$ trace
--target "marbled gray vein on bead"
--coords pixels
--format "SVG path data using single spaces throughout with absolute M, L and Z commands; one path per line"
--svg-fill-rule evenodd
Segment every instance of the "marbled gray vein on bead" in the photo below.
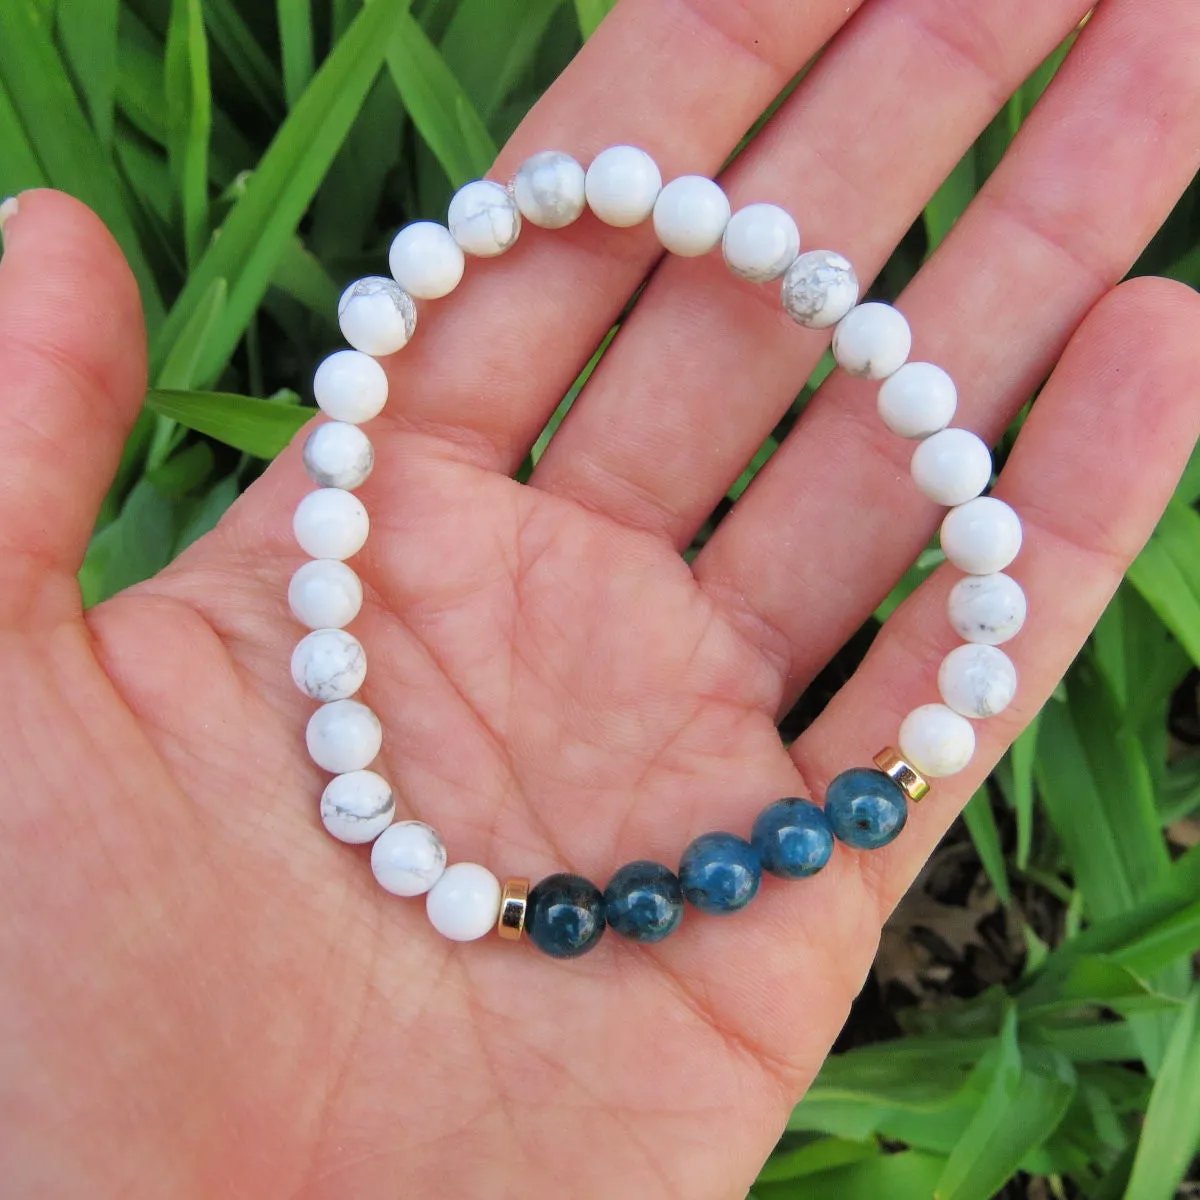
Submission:
M 457 214 L 450 227 L 455 238 L 461 242 L 477 225 L 486 224 L 490 230 L 491 238 L 500 249 L 507 249 L 517 240 L 520 227 L 517 211 L 508 193 L 502 190 L 484 199 L 480 193 L 472 194 L 472 202 L 465 212 Z
M 857 278 L 850 262 L 839 254 L 829 251 L 812 251 L 798 257 L 785 276 L 781 294 L 784 307 L 794 320 L 803 325 L 830 324 L 822 316 L 839 298 L 838 292 L 848 297 L 851 288 L 857 296 Z
M 314 699 L 324 702 L 344 697 L 357 689 L 359 676 L 365 669 L 365 654 L 361 645 L 355 640 L 352 645 L 348 639 L 344 646 L 344 654 L 339 661 L 333 661 L 332 656 L 314 655 L 308 658 L 304 665 L 304 690 Z
M 583 170 L 573 157 L 561 151 L 544 151 L 533 156 L 522 165 L 513 181 L 512 189 L 523 212 L 537 224 L 545 228 L 562 228 L 579 218 L 585 203 Z
M 350 822 L 363 822 L 372 821 L 391 812 L 394 807 L 394 796 L 390 793 L 373 808 L 356 810 L 334 802 L 327 797 L 323 797 L 321 803 L 321 817 L 335 817 Z
M 319 426 L 306 440 L 303 451 L 303 461 L 310 477 L 321 486 L 343 488 L 357 486 L 371 474 L 374 464 L 374 451 L 369 441 L 365 441 L 359 455 L 350 463 L 339 463 L 334 469 L 319 462 L 321 432 L 330 426 Z
M 416 327 L 417 315 L 415 301 L 401 287 L 392 280 L 376 276 L 359 279 L 347 288 L 341 298 L 339 305 L 339 316 L 343 315 L 351 303 L 359 297 L 371 297 L 382 295 L 390 299 L 403 320 L 407 338 L 411 339 Z

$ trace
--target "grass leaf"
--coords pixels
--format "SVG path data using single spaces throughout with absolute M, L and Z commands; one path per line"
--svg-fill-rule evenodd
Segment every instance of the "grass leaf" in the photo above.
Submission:
M 118 32 L 120 0 L 86 0 L 85 3 L 61 3 L 56 9 L 56 32 L 72 74 L 87 105 L 90 120 L 99 143 L 106 148 L 112 145 L 115 103 L 118 72 Z
M 311 0 L 275 0 L 279 31 L 285 100 L 289 108 L 294 107 L 311 80 L 314 68 L 314 45 L 312 21 Z
M 615 0 L 573 0 L 581 33 L 585 39 L 591 36 L 607 14 L 615 4 Z
M 166 47 L 164 79 L 168 125 L 168 157 L 172 175 L 180 198 L 183 236 L 187 262 L 191 266 L 200 258 L 207 236 L 209 187 L 208 178 L 209 145 L 212 119 L 207 44 L 201 0 L 173 0 Z
M 314 414 L 314 410 L 280 402 L 224 393 L 151 389 L 146 395 L 146 404 L 154 412 L 256 457 L 270 459 L 279 453 Z

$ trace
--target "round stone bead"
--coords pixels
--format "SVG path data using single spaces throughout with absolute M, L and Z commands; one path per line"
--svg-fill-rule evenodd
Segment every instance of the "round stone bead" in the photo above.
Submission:
M 588 205 L 599 220 L 611 226 L 624 228 L 638 225 L 650 216 L 662 186 L 661 172 L 655 162 L 645 151 L 633 146 L 620 145 L 608 148 L 599 153 L 586 172 L 585 192 Z
M 761 881 L 761 863 L 757 852 L 750 843 L 731 833 L 717 831 L 701 835 L 686 848 L 681 861 L 679 876 L 685 898 L 701 911 L 712 914 L 732 913 L 745 907 L 757 894 Z
M 358 426 L 338 421 L 331 421 L 319 425 L 308 435 L 303 450 L 303 460 L 309 476 L 320 486 L 349 490 L 359 487 L 369 476 L 374 466 L 374 453 L 370 440 Z
M 426 896 L 426 913 L 435 930 L 450 940 L 461 942 L 476 940 L 491 932 L 498 920 L 501 898 L 501 886 L 497 878 L 483 866 L 462 861 L 448 866 Z
M 708 253 L 720 243 L 730 218 L 730 204 L 723 190 L 715 181 L 698 175 L 685 175 L 672 180 L 663 187 L 656 200 L 653 211 L 653 222 L 656 234 L 666 251 L 683 257 L 696 257 Z
M 357 553 L 365 543 L 369 532 L 369 519 L 366 509 L 353 494 L 342 489 L 327 487 L 307 494 L 298 504 L 293 521 L 293 532 L 300 547 L 313 558 L 332 559 L 345 559 Z
M 340 628 L 350 623 L 360 612 L 363 596 L 362 585 L 355 572 L 343 562 L 329 559 L 318 559 L 304 563 L 294 574 L 289 584 L 288 599 L 290 609 L 299 622 L 311 629 Z
M 321 798 L 320 815 L 326 830 L 340 841 L 351 844 L 365 844 L 371 842 L 391 825 L 395 812 L 395 798 L 391 787 L 387 781 L 373 771 L 359 770 L 335 776 L 326 787 Z
M 447 853 L 443 840 L 435 829 L 422 821 L 408 820 L 390 825 L 373 844 L 371 855 L 372 870 L 379 885 L 390 893 L 402 897 L 413 897 L 425 894 L 438 882 L 446 868 Z
M 322 705 L 310 717 L 306 731 L 306 743 L 311 758 L 320 768 L 335 774 L 357 771 L 367 767 L 378 755 L 382 742 L 382 728 L 378 718 L 366 705 L 350 698 Z
M 834 835 L 842 842 L 856 849 L 875 849 L 888 844 L 900 834 L 907 820 L 907 799 L 901 786 L 882 772 L 865 768 L 854 768 L 841 773 L 830 782 L 826 794 L 824 811 Z
M 527 901 L 525 931 L 533 943 L 546 954 L 560 958 L 573 958 L 587 952 L 600 940 L 606 925 L 604 899 L 599 889 L 585 878 L 573 874 L 559 873 L 545 878 L 530 890 Z
M 613 876 L 604 892 L 605 917 L 610 928 L 635 942 L 656 943 L 670 935 L 680 924 L 683 914 L 683 894 L 679 878 L 663 864 L 646 860 L 639 860 L 622 866 Z
M 992 467 L 991 454 L 986 444 L 975 433 L 959 428 L 947 428 L 931 435 L 916 447 L 911 460 L 911 473 L 918 489 L 934 502 L 948 507 L 960 505 L 980 495 L 990 482 Z
M 548 229 L 564 228 L 578 219 L 586 206 L 586 173 L 576 159 L 561 151 L 548 150 L 537 153 L 523 163 L 513 179 L 513 195 L 522 216 L 536 226 Z
M 922 362 L 907 362 L 881 384 L 877 404 L 880 417 L 892 432 L 904 438 L 921 439 L 928 437 L 947 426 L 955 413 L 957 404 L 957 390 L 953 380 L 947 372 L 934 364 Z
M 948 615 L 953 628 L 965 641 L 989 645 L 1001 645 L 1020 632 L 1027 615 L 1027 601 L 1021 585 L 1004 573 L 995 573 L 990 575 L 966 576 L 951 589 L 948 598 Z
M 403 227 L 395 236 L 389 249 L 389 268 L 398 285 L 412 297 L 430 300 L 446 296 L 458 286 L 464 274 L 465 258 L 462 248 L 445 226 L 432 221 L 418 221 Z
M 905 364 L 911 349 L 912 339 L 908 322 L 896 308 L 885 303 L 871 302 L 856 306 L 839 322 L 833 338 L 832 351 L 839 366 L 853 376 L 873 380 L 882 380 L 893 374 Z
M 938 672 L 938 687 L 943 700 L 948 707 L 964 717 L 982 719 L 998 714 L 1011 703 L 1017 688 L 1017 673 L 1011 659 L 995 646 L 967 643 L 956 648 L 943 659 Z
M 521 217 L 515 201 L 506 188 L 490 180 L 478 180 L 466 184 L 456 192 L 449 205 L 448 220 L 449 231 L 462 250 L 477 257 L 497 257 L 514 245 L 520 232 Z
M 943 704 L 928 704 L 915 709 L 906 716 L 900 727 L 898 737 L 900 752 L 918 772 L 929 777 L 943 777 L 956 774 L 967 766 L 974 752 L 975 736 L 971 722 Z
M 812 250 L 798 256 L 784 274 L 781 290 L 782 305 L 790 317 L 799 324 L 809 329 L 824 329 L 835 325 L 849 313 L 856 303 L 859 295 L 859 282 L 851 263 L 835 251 Z
M 370 420 L 382 411 L 388 396 L 388 380 L 385 370 L 377 360 L 357 350 L 339 350 L 324 359 L 315 372 L 313 386 L 316 402 L 324 413 L 335 421 L 357 424 Z
M 374 276 L 355 281 L 343 292 L 338 305 L 339 324 L 342 334 L 354 349 L 375 357 L 387 356 L 404 348 L 415 332 L 417 316 L 414 300 L 390 278 Z
M 764 869 L 782 878 L 797 879 L 813 875 L 826 865 L 833 850 L 833 834 L 824 810 L 806 799 L 787 798 L 772 803 L 759 814 L 753 826 L 751 842 L 758 854 Z
M 1022 544 L 1022 529 L 1019 517 L 1009 505 L 994 497 L 979 497 L 950 510 L 942 522 L 940 533 L 941 546 L 948 560 L 967 574 L 984 575 L 1000 572 L 1016 558 Z
M 303 638 L 294 649 L 291 661 L 291 673 L 296 686 L 311 699 L 323 702 L 347 699 L 358 691 L 365 679 L 367 666 L 365 651 L 358 639 L 340 628 L 317 629 Z
M 724 232 L 722 243 L 724 261 L 734 274 L 752 283 L 764 283 L 780 278 L 797 258 L 801 243 L 800 231 L 794 219 L 782 207 L 767 203 L 755 203 L 742 208 L 731 216 Z

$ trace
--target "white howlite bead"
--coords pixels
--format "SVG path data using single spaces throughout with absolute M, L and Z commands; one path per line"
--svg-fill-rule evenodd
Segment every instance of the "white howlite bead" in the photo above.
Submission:
M 292 613 L 301 624 L 313 629 L 340 628 L 354 620 L 361 608 L 363 596 L 362 585 L 356 573 L 342 561 L 327 559 L 318 559 L 304 564 L 294 573 L 289 585 L 288 600 Z
M 438 299 L 451 293 L 461 281 L 465 267 L 465 256 L 462 248 L 445 226 L 431 221 L 418 221 L 403 227 L 393 239 L 389 252 L 389 268 L 398 285 L 411 296 L 421 299 Z
M 391 825 L 395 812 L 395 800 L 392 788 L 387 781 L 373 771 L 361 770 L 335 776 L 326 787 L 321 798 L 320 815 L 326 830 L 335 838 L 349 844 L 365 844 L 374 840 Z
M 982 575 L 967 575 L 950 590 L 947 603 L 950 622 L 958 635 L 968 642 L 998 646 L 1008 641 L 1021 630 L 1027 615 L 1027 601 L 1024 591 L 1015 580 L 1003 573 Z
M 908 322 L 896 308 L 885 303 L 869 302 L 855 307 L 839 322 L 833 338 L 832 349 L 839 366 L 848 373 L 857 377 L 874 380 L 885 379 L 903 366 L 911 350 L 912 338 Z
M 356 350 L 340 350 L 325 358 L 315 372 L 313 387 L 316 401 L 321 410 L 334 420 L 354 424 L 362 423 L 378 415 L 385 405 L 388 395 L 388 378 L 384 369 L 373 357 Z
M 730 218 L 730 204 L 723 190 L 715 181 L 702 176 L 684 175 L 666 184 L 659 193 L 653 209 L 653 222 L 656 234 L 666 250 L 681 257 L 695 257 L 708 253 L 720 243 Z
M 586 174 L 581 164 L 570 155 L 560 151 L 549 150 L 535 154 L 522 164 L 513 179 L 513 195 L 522 216 L 536 226 L 548 229 L 558 229 L 570 225 L 580 217 L 586 206 Z
M 919 490 L 936 503 L 950 507 L 960 505 L 980 495 L 991 479 L 992 461 L 988 446 L 974 433 L 960 428 L 949 428 L 933 434 L 916 447 L 911 460 L 911 474 Z
M 347 699 L 358 691 L 365 679 L 367 666 L 365 651 L 359 640 L 341 628 L 318 629 L 305 636 L 295 647 L 291 660 L 292 678 L 298 688 L 311 699 L 323 702 Z
M 382 744 L 382 728 L 378 718 L 369 707 L 350 698 L 321 705 L 310 717 L 306 731 L 307 749 L 315 764 L 336 775 L 366 768 L 377 756 Z
M 995 497 L 979 497 L 950 510 L 942 522 L 940 534 L 941 546 L 948 560 L 969 575 L 987 575 L 1002 571 L 1016 558 L 1022 544 L 1022 531 L 1020 519 L 1011 507 Z
M 366 509 L 353 494 L 343 489 L 328 487 L 307 494 L 298 504 L 293 521 L 294 535 L 301 548 L 313 558 L 332 559 L 345 559 L 357 553 L 365 543 L 369 532 L 369 518 Z
M 993 646 L 970 643 L 957 647 L 944 658 L 937 673 L 939 690 L 945 705 L 966 718 L 983 719 L 1000 713 L 1011 703 L 1017 688 L 1016 669 L 1010 658 L 1001 650 Z
M 515 201 L 506 188 L 490 180 L 477 180 L 464 185 L 456 192 L 449 205 L 447 224 L 454 239 L 465 252 L 478 257 L 490 258 L 502 254 L 515 243 L 520 231 L 521 217 Z
M 425 894 L 436 884 L 445 871 L 447 854 L 443 840 L 435 829 L 421 821 L 407 820 L 392 825 L 375 841 L 371 855 L 371 866 L 377 882 L 387 891 L 397 896 L 412 897 Z
M 921 774 L 931 777 L 944 777 L 958 773 L 968 765 L 975 749 L 975 732 L 969 721 L 943 704 L 928 704 L 915 709 L 906 716 L 900 727 L 898 738 L 901 755 Z
M 651 156 L 637 147 L 623 145 L 607 148 L 596 157 L 586 172 L 585 191 L 588 205 L 599 220 L 613 227 L 632 227 L 646 220 L 652 213 L 662 185 L 661 172 Z
M 310 477 L 320 486 L 351 490 L 358 487 L 369 477 L 374 465 L 374 454 L 370 440 L 358 426 L 338 421 L 332 421 L 316 427 L 306 440 L 303 450 L 303 461 Z
M 412 298 L 390 278 L 372 276 L 353 282 L 342 294 L 338 305 L 339 324 L 342 334 L 353 348 L 373 357 L 383 357 L 401 350 L 414 335 L 417 318 L 416 307 Z
M 722 239 L 723 258 L 730 269 L 735 275 L 754 283 L 769 282 L 782 276 L 797 258 L 801 243 L 800 231 L 794 219 L 782 207 L 767 203 L 755 203 L 738 210 L 729 220 Z
M 800 255 L 785 272 L 781 289 L 782 305 L 790 317 L 800 325 L 812 329 L 825 329 L 838 323 L 856 305 L 859 294 L 859 282 L 851 263 L 841 255 L 829 250 L 813 250 Z
M 483 866 L 463 862 L 448 866 L 429 892 L 426 899 L 427 915 L 434 929 L 452 941 L 472 941 L 484 936 L 494 928 L 498 919 L 501 899 L 501 886 L 496 877 Z
M 878 395 L 878 414 L 892 432 L 904 438 L 923 439 L 946 427 L 955 414 L 957 403 L 957 389 L 951 376 L 938 365 L 922 362 L 908 362 L 883 382 Z

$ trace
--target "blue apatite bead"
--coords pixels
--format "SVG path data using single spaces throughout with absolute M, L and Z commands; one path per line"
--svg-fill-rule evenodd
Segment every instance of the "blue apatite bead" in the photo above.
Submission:
M 598 942 L 604 931 L 606 922 L 603 896 L 597 887 L 586 879 L 573 874 L 559 873 L 545 878 L 532 888 L 527 899 L 525 931 L 536 946 L 549 955 L 561 958 L 575 957 L 588 951 Z
M 903 830 L 907 817 L 907 800 L 902 788 L 886 774 L 872 769 L 856 768 L 842 772 L 831 781 L 826 792 L 825 814 L 836 838 L 857 849 L 876 849 L 889 843 Z
M 833 833 L 825 814 L 820 807 L 805 799 L 786 798 L 770 804 L 760 813 L 753 826 L 751 841 L 758 853 L 764 869 L 782 878 L 797 879 L 813 875 L 827 864 L 833 849 Z
M 694 906 L 707 913 L 720 914 L 735 912 L 746 906 L 756 896 L 761 880 L 761 865 L 757 851 L 750 843 L 733 834 L 719 831 L 704 834 L 694 840 L 683 853 L 679 874 L 684 896 Z
M 683 913 L 683 894 L 679 878 L 665 866 L 654 861 L 640 860 L 625 865 L 615 873 L 604 892 L 605 914 L 608 925 L 616 932 L 637 942 L 653 943 L 663 940 L 679 926 Z

